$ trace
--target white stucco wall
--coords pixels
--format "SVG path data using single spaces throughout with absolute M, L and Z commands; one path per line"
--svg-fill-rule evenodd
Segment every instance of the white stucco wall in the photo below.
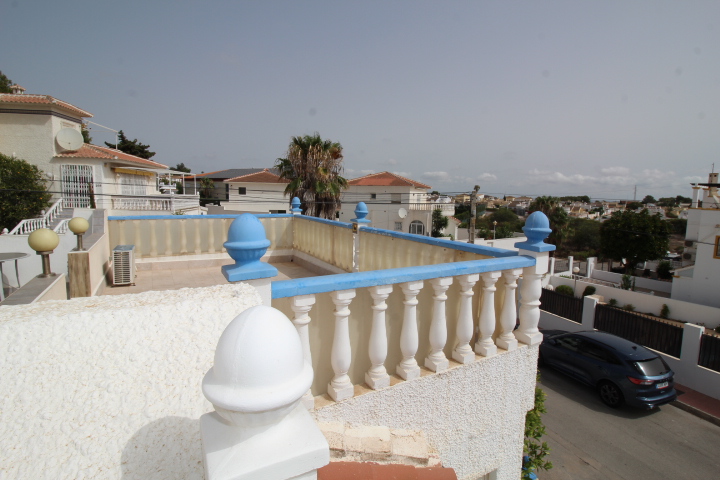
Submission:
M 218 338 L 229 322 L 248 307 L 261 303 L 255 289 L 242 283 L 204 288 L 46 302 L 14 307 L 0 306 L 0 449 L 0 478 L 68 479 L 87 478 L 158 479 L 203 478 L 199 416 L 213 409 L 201 393 L 201 380 L 211 366 Z
M 228 182 L 229 186 L 229 201 L 222 201 L 221 204 L 228 213 L 238 212 L 261 213 L 271 213 L 271 211 L 285 210 L 287 214 L 290 213 L 290 197 L 284 195 L 284 191 L 287 185 L 283 183 L 234 182 Z M 241 187 L 246 188 L 246 195 L 239 195 L 237 189 Z
M 409 381 L 401 382 L 390 388 L 372 392 L 335 404 L 324 407 L 314 412 L 314 417 L 321 422 L 342 422 L 348 424 L 422 430 L 432 446 L 438 450 L 443 465 L 454 468 L 459 479 L 475 479 L 497 469 L 496 480 L 516 480 L 520 475 L 525 415 L 533 407 L 538 347 L 521 346 L 518 350 L 501 354 L 437 374 L 433 374 Z

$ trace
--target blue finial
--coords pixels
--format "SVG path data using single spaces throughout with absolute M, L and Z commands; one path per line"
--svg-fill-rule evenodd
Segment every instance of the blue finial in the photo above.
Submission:
M 354 211 L 356 218 L 352 219 L 351 222 L 356 223 L 371 223 L 371 221 L 365 218 L 369 212 L 365 202 L 359 202 L 356 207 Z
M 265 229 L 259 219 L 254 215 L 246 213 L 237 217 L 232 223 L 228 232 L 228 240 L 223 244 L 229 254 L 235 261 L 235 265 L 226 265 L 221 268 L 223 274 L 228 281 L 232 282 L 262 278 L 275 277 L 279 271 L 274 267 L 260 260 L 267 250 L 271 243 L 266 237 Z
M 556 247 L 550 244 L 546 244 L 543 240 L 547 238 L 552 231 L 550 227 L 549 221 L 546 215 L 540 211 L 535 211 L 528 217 L 523 230 L 527 238 L 527 242 L 519 242 L 515 244 L 515 248 L 536 252 L 543 252 L 554 251 Z
M 302 212 L 300 207 L 301 203 L 299 198 L 294 196 L 291 202 L 291 212 L 294 214 L 301 214 L 301 211 Z

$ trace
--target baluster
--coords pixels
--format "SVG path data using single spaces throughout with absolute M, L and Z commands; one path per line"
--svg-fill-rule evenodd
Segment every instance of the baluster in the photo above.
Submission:
M 312 359 L 310 347 L 308 325 L 312 319 L 308 314 L 315 302 L 315 295 L 313 294 L 295 296 L 291 298 L 291 308 L 295 315 L 292 321 L 295 326 L 301 341 L 305 361 L 312 366 Z M 302 402 L 308 410 L 314 410 L 314 398 L 310 389 L 302 396 Z
M 505 270 L 502 273 L 505 283 L 505 294 L 500 317 L 500 334 L 496 340 L 496 345 L 501 348 L 510 351 L 517 349 L 517 341 L 513 333 L 517 320 L 516 299 L 517 279 L 522 272 L 522 269 Z
M 369 355 L 372 366 L 365 375 L 365 381 L 371 388 L 376 390 L 390 386 L 390 378 L 384 365 L 387 356 L 388 344 L 386 329 L 386 317 L 385 312 L 387 308 L 385 301 L 393 289 L 392 285 L 380 286 L 370 287 L 369 291 L 374 303 L 372 307 L 373 313 L 372 327 L 369 346 Z
M 150 257 L 157 257 L 157 239 L 156 224 L 156 220 L 149 220 L 150 226 Z
M 181 240 L 180 253 L 183 254 L 187 253 L 187 228 L 186 230 L 187 224 L 187 219 L 180 219 L 180 238 Z
M 474 322 L 473 323 L 472 306 L 473 288 L 479 279 L 479 274 L 471 274 L 469 275 L 462 275 L 457 277 L 461 287 L 460 296 L 461 294 L 460 307 L 457 324 L 457 337 L 458 343 L 452 354 L 453 359 L 460 363 L 465 364 L 475 361 L 475 355 L 472 348 L 469 343 L 472 339 Z
M 207 233 L 209 246 L 208 244 L 208 252 L 212 254 L 213 253 L 215 253 L 215 245 L 214 230 L 215 220 L 213 219 L 209 219 Z
M 228 220 L 227 218 L 223 218 L 222 220 L 221 218 L 221 227 L 223 235 L 221 239 L 221 252 L 224 253 L 226 252 L 226 248 L 224 247 L 224 243 L 227 239 L 228 228 L 227 224 Z
M 335 325 L 333 343 L 331 351 L 331 363 L 334 373 L 334 377 L 328 385 L 328 394 L 336 401 L 341 401 L 354 396 L 354 388 L 347 373 L 349 369 L 351 361 L 351 348 L 349 332 L 348 319 L 350 312 L 348 306 L 356 294 L 354 289 L 347 290 L 333 291 L 330 295 L 332 300 L 335 305 Z
M 118 225 L 119 237 L 119 245 L 126 245 L 126 220 L 121 220 L 116 223 L 117 227 Z
M 423 281 L 414 281 L 400 284 L 405 297 L 404 302 L 404 315 L 401 333 L 400 346 L 403 357 L 402 361 L 397 366 L 396 371 L 399 376 L 406 380 L 411 380 L 420 377 L 420 369 L 415 358 L 418 348 L 419 339 L 417 322 L 416 309 L 418 302 L 416 298 L 423 285 Z
M 201 247 L 200 230 L 200 220 L 198 219 L 193 219 L 194 225 L 194 250 L 195 254 L 200 254 L 202 251 Z
M 443 351 L 447 340 L 447 330 L 445 305 L 447 298 L 445 293 L 453 281 L 452 277 L 430 279 L 434 292 L 433 315 L 430 330 L 430 338 L 431 352 L 425 360 L 425 367 L 435 372 L 439 372 L 448 369 L 449 363 Z
M 171 224 L 171 220 L 166 219 L 164 220 L 165 226 L 165 255 L 172 256 L 172 241 Z
M 496 290 L 495 285 L 501 274 L 498 270 L 493 272 L 486 272 L 482 274 L 483 284 L 483 288 L 482 306 L 479 321 L 479 335 L 478 340 L 475 346 L 475 352 L 481 355 L 488 357 L 497 354 L 497 349 L 492 338 L 495 328 L 496 320 L 494 300 L 495 302 L 494 294 Z
M 142 252 L 141 237 L 141 232 L 139 226 L 139 220 L 132 220 L 135 246 L 135 251 L 137 256 L 141 256 Z
M 520 292 L 521 298 L 519 313 L 520 326 L 515 333 L 516 339 L 528 345 L 533 345 L 541 343 L 542 339 L 542 335 L 537 328 L 540 316 L 540 312 L 541 282 L 542 274 L 535 273 L 535 267 L 526 267 L 523 271 L 523 279 Z

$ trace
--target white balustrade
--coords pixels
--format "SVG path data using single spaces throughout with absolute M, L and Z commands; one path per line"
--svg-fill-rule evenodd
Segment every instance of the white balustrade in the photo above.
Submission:
M 60 199 L 53 204 L 47 211 L 43 211 L 42 217 L 29 219 L 25 219 L 18 223 L 12 230 L 8 232 L 8 235 L 27 235 L 40 228 L 48 228 L 52 222 L 63 209 L 63 199 Z
M 173 240 L 171 229 L 171 220 L 164 220 L 165 230 L 165 255 L 169 256 L 172 255 L 172 238 Z
M 505 283 L 505 295 L 500 316 L 500 334 L 496 340 L 496 345 L 501 348 L 510 351 L 517 349 L 518 343 L 513 333 L 517 321 L 516 298 L 517 280 L 523 269 L 514 269 L 501 272 Z
M 180 240 L 181 238 L 180 253 L 182 254 L 186 254 L 188 250 L 187 249 L 187 220 L 183 218 L 180 222 Z
M 458 343 L 452 354 L 453 359 L 460 363 L 465 364 L 475 361 L 475 355 L 472 348 L 469 343 L 472 339 L 474 322 L 473 321 L 472 306 L 473 288 L 479 279 L 479 274 L 470 274 L 458 276 L 458 281 L 461 287 L 460 296 L 460 306 L 457 324 L 456 332 Z
M 482 274 L 483 289 L 482 305 L 479 320 L 479 331 L 478 340 L 475 346 L 475 352 L 486 357 L 497 354 L 497 348 L 493 341 L 492 336 L 494 332 L 496 323 L 495 306 L 495 284 L 502 273 L 498 271 L 493 272 L 486 272 Z
M 158 254 L 157 243 L 156 220 L 150 220 L 150 257 L 157 257 Z
M 384 286 L 369 287 L 370 294 L 373 299 L 373 319 L 369 347 L 369 355 L 372 366 L 366 374 L 365 379 L 366 383 L 372 388 L 376 390 L 390 386 L 390 378 L 384 365 L 387 355 L 388 346 L 387 341 L 385 312 L 387 308 L 385 301 L 393 289 L 393 285 L 386 285 Z
M 331 365 L 334 372 L 334 376 L 328 386 L 328 393 L 336 402 L 350 398 L 354 395 L 354 388 L 349 378 L 348 373 L 351 361 L 351 349 L 348 320 L 350 313 L 348 306 L 356 294 L 354 289 L 349 289 L 331 292 L 330 296 L 335 306 L 335 328 L 332 348 L 331 353 Z
M 311 320 L 309 313 L 315 303 L 315 294 L 309 294 L 292 297 L 290 306 L 294 314 L 293 322 L 300 338 L 302 346 L 304 358 L 307 363 L 312 365 L 312 356 L 310 348 L 308 325 Z M 302 396 L 302 401 L 308 410 L 314 409 L 314 398 L 310 389 Z
M 448 369 L 449 363 L 443 351 L 447 340 L 446 305 L 447 297 L 445 293 L 454 280 L 451 276 L 429 280 L 434 290 L 433 303 L 433 314 L 430 329 L 430 338 L 431 352 L 425 360 L 425 366 L 432 371 L 438 372 Z
M 411 380 L 420 377 L 420 369 L 415 357 L 418 349 L 419 339 L 417 320 L 416 308 L 419 302 L 416 298 L 425 283 L 421 280 L 401 284 L 402 290 L 404 294 L 404 312 L 400 343 L 400 347 L 403 357 L 402 361 L 398 365 L 396 369 L 396 373 L 405 380 Z
M 542 335 L 539 331 L 538 326 L 540 315 L 540 299 L 542 291 L 541 281 L 542 277 L 542 273 L 536 273 L 535 267 L 526 267 L 523 271 L 523 278 L 520 293 L 521 297 L 520 302 L 519 317 L 520 325 L 514 334 L 517 340 L 529 345 L 534 345 L 542 342 Z
M 208 221 L 207 236 L 209 245 L 208 246 L 208 252 L 212 254 L 216 252 L 215 247 L 215 238 L 214 233 L 215 219 L 209 219 Z

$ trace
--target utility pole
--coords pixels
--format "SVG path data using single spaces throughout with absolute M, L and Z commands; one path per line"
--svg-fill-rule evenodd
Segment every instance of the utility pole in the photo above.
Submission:
M 636 199 L 637 189 L 637 185 L 635 185 L 634 188 L 634 193 L 633 200 L 635 203 Z
M 471 194 L 471 208 L 469 224 L 469 236 L 468 243 L 474 244 L 475 236 L 476 209 L 477 197 L 477 193 L 480 187 L 479 185 L 475 185 L 473 192 Z

